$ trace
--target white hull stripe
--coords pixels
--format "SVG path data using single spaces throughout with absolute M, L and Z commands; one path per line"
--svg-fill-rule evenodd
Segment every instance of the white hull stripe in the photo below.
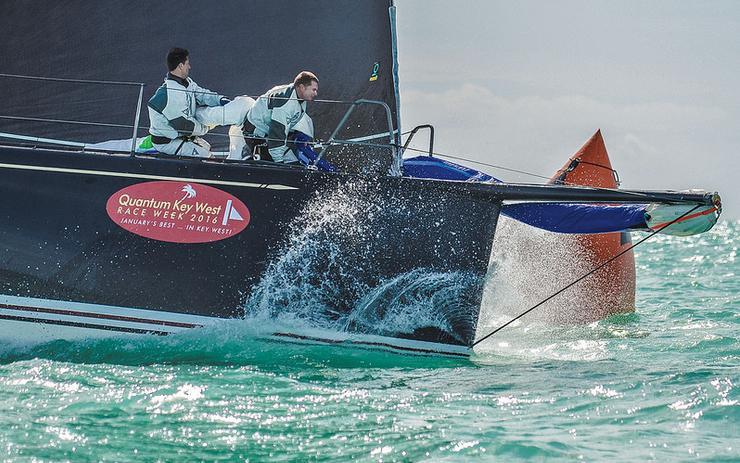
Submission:
M 0 309 L 4 309 L 18 311 L 70 316 L 107 320 L 124 321 L 128 322 L 141 323 L 182 328 L 196 328 L 204 325 L 165 320 L 152 319 L 136 317 L 99 313 L 84 312 L 72 310 L 24 306 L 5 304 L 0 304 Z
M 0 295 L 0 320 L 62 326 L 74 328 L 98 330 L 124 333 L 166 335 L 185 330 L 202 327 L 226 319 L 171 312 L 52 300 Z M 277 341 L 290 342 L 319 343 L 338 345 L 349 345 L 374 349 L 387 349 L 423 355 L 442 355 L 460 357 L 469 357 L 471 350 L 465 346 L 365 334 L 337 332 L 322 330 L 299 330 L 295 332 L 283 332 L 265 333 L 268 337 Z
M 264 184 L 210 179 L 163 176 L 125 172 L 117 172 L 53 167 L 2 163 L 1 163 L 0 168 L 35 171 L 101 176 L 131 178 L 154 180 L 176 181 L 187 182 L 194 182 L 206 184 L 233 186 L 278 190 L 298 190 L 299 188 L 291 186 L 279 184 Z
M 136 323 L 132 319 L 181 323 L 185 323 L 199 326 L 211 323 L 218 318 L 210 316 L 195 315 L 182 312 L 173 312 L 140 308 L 127 307 L 70 301 L 66 301 L 6 295 L 0 295 L 0 311 L 11 311 L 2 307 L 9 306 L 17 307 L 20 311 L 24 308 L 32 312 L 26 315 L 47 317 L 51 316 L 62 317 L 76 317 L 72 312 L 78 312 L 84 317 L 96 318 L 99 314 L 117 324 L 122 323 Z M 47 315 L 34 309 L 55 310 L 57 315 Z M 114 317 L 129 317 L 130 322 L 123 318 L 120 322 Z M 171 324 L 169 326 L 177 327 L 177 325 Z M 65 311 L 71 314 L 66 316 Z M 16 310 L 13 314 L 19 314 Z M 167 326 L 161 324 L 157 326 Z
M 25 322 L 67 326 L 81 328 L 130 333 L 137 334 L 145 334 L 166 335 L 171 334 L 171 332 L 137 328 L 122 326 L 116 326 L 96 324 L 65 320 L 39 318 L 0 314 L 0 319 Z

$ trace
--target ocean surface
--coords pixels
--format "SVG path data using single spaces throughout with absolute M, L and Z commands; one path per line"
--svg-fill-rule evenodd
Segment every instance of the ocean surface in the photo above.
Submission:
M 471 360 L 411 356 L 360 349 L 261 341 L 254 323 L 240 320 L 164 338 L 144 337 L 48 343 L 30 346 L 0 345 L 0 458 L 4 461 L 252 461 L 414 461 L 740 461 L 740 267 L 738 257 L 740 222 L 721 221 L 711 232 L 692 237 L 657 236 L 637 248 L 637 312 L 588 324 L 563 324 L 562 312 L 574 311 L 572 294 L 531 314 L 479 345 Z M 579 269 L 547 268 L 558 254 L 557 239 L 515 230 L 520 243 L 497 240 L 493 258 L 497 274 L 489 283 L 479 337 L 507 320 L 529 304 L 527 288 L 541 288 L 550 275 L 558 285 L 578 276 Z M 541 265 L 528 275 L 528 265 Z

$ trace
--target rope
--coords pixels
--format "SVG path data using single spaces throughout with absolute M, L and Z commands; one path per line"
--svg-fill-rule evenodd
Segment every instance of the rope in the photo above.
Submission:
M 504 167 L 473 160 L 457 156 L 436 152 L 432 154 L 437 156 L 469 162 L 503 170 L 519 173 L 547 180 L 551 180 L 549 177 L 534 173 Z M 650 201 L 644 193 L 630 192 L 629 194 L 638 197 L 643 197 L 648 202 Z M 613 189 L 600 187 L 588 186 L 588 188 L 598 191 L 608 191 Z M 561 185 L 584 186 L 573 182 L 564 181 L 559 183 Z M 540 186 L 543 184 L 535 183 L 528 183 L 516 183 L 516 185 L 527 185 Z M 429 151 L 410 148 L 405 148 L 408 150 L 425 153 Z M 505 182 L 512 185 L 515 183 Z
M 187 93 L 198 95 L 215 96 L 224 96 L 232 100 L 239 97 L 248 97 L 255 100 L 262 99 L 291 100 L 296 98 L 290 97 L 267 96 L 263 94 L 259 95 L 253 95 L 245 94 L 232 96 L 227 96 L 207 89 L 193 90 L 173 88 L 167 88 L 167 91 Z M 317 98 L 309 102 L 314 103 L 327 103 L 347 105 L 351 105 L 355 104 L 355 101 L 344 100 L 322 99 Z M 4 76 L 2 73 L 0 77 Z M 92 83 L 98 83 L 97 81 Z M 99 83 L 105 83 L 104 81 Z
M 583 161 L 582 159 L 578 158 L 579 163 L 582 164 L 592 165 L 598 167 L 614 172 L 616 172 L 616 170 L 610 167 L 600 164 L 587 161 Z
M 106 123 L 101 123 L 85 121 L 81 121 L 58 119 L 42 118 L 32 117 L 12 116 L 0 115 L 0 119 L 16 120 L 36 122 L 59 123 L 80 125 L 120 128 L 133 128 L 133 125 Z
M 64 123 L 68 124 L 118 128 L 133 128 L 134 125 L 106 123 L 98 123 L 94 122 L 44 118 L 12 116 L 0 115 L 0 119 L 55 123 Z M 532 172 L 511 168 L 489 163 L 474 160 L 460 156 L 438 152 L 432 153 L 439 157 L 462 161 L 504 171 L 516 173 L 533 177 L 545 180 L 550 180 L 550 177 Z M 402 149 L 401 145 L 387 143 L 383 144 L 355 141 L 335 139 L 330 143 L 326 140 L 316 139 L 314 143 L 330 146 L 335 145 L 351 145 L 372 148 L 378 148 L 387 149 L 393 147 L 397 149 Z M 354 102 L 335 100 L 314 100 L 314 102 L 321 102 L 343 104 L 354 104 Z M 429 150 L 424 150 L 408 147 L 404 150 L 427 154 Z M 207 135 L 214 137 L 227 137 L 229 135 L 211 132 Z M 265 137 L 259 137 L 267 141 L 285 141 L 282 139 L 273 139 Z M 566 185 L 578 185 L 575 183 L 564 181 L 559 184 Z M 208 93 L 174 89 L 170 89 L 176 91 L 182 91 L 194 93 Z M 139 126 L 139 130 L 149 129 L 149 127 Z M 409 134 L 411 131 L 401 133 L 401 136 Z M 0 76 L 6 76 L 10 77 L 10 75 L 0 74 Z M 601 189 L 603 188 L 592 187 L 595 189 Z
M 473 160 L 462 157 L 436 152 L 432 153 L 439 157 L 455 159 L 499 169 L 523 174 L 544 179 L 549 181 L 550 177 L 534 173 L 505 167 Z M 580 185 L 580 184 L 574 182 L 562 181 L 557 184 L 560 185 L 569 185 L 573 186 L 586 187 L 596 191 L 611 191 L 614 189 L 610 188 Z M 622 191 L 638 198 L 644 198 L 646 202 L 651 202 L 651 199 L 644 193 Z M 531 183 L 523 182 L 519 183 L 509 182 L 501 182 L 511 185 L 538 186 L 543 186 L 539 183 Z M 428 151 L 419 149 L 405 148 L 408 150 L 424 153 L 428 153 Z
M 73 83 L 95 84 L 110 85 L 137 86 L 143 87 L 147 84 L 142 83 L 122 81 L 105 81 L 97 80 L 77 79 L 73 79 L 50 77 L 28 76 L 0 73 L 0 77 L 21 79 L 24 80 L 32 80 L 49 81 Z
M 472 344 L 471 348 L 479 344 L 511 324 L 555 297 L 571 287 L 578 283 L 592 274 L 641 244 L 669 226 L 679 221 L 693 212 L 702 205 L 696 205 L 695 207 L 651 233 L 636 243 L 607 260 L 572 282 L 512 319 L 476 341 Z
M 51 81 L 78 83 L 124 85 L 135 86 L 145 86 L 143 83 L 73 79 L 33 76 L 28 76 L 0 73 L 0 77 L 30 80 Z M 62 123 L 121 128 L 134 128 L 123 124 L 112 124 L 54 119 L 24 117 L 4 116 L 0 115 L 0 119 L 22 120 L 40 122 Z M 432 153 L 438 156 L 451 159 L 459 160 L 496 169 L 530 176 L 542 179 L 549 180 L 549 177 L 530 172 L 472 160 L 463 157 L 440 153 Z M 330 145 L 351 145 L 378 148 L 388 148 L 393 145 L 357 142 L 342 140 L 334 140 Z M 220 96 L 220 94 L 207 89 L 195 90 L 168 88 L 168 91 L 178 91 L 187 93 Z M 350 101 L 323 99 L 314 99 L 313 103 L 326 103 L 346 105 L 353 105 L 355 101 Z M 413 148 L 405 148 L 410 151 L 427 153 L 427 151 Z M 256 99 L 262 98 L 264 95 L 241 95 Z M 289 100 L 291 97 L 278 97 L 274 96 L 271 98 Z M 414 130 L 402 133 L 401 136 L 409 134 Z M 395 145 L 395 149 L 402 149 L 400 145 Z M 213 133 L 212 136 L 227 136 Z M 144 130 L 147 127 L 139 127 Z M 317 140 L 318 144 L 323 141 Z
M 549 180 L 549 177 L 542 175 L 530 172 L 506 167 L 474 160 L 462 157 L 444 153 L 434 152 L 433 154 L 437 156 L 446 158 L 451 159 L 459 160 L 475 164 L 497 169 L 531 176 L 543 179 Z M 412 148 L 408 147 L 410 148 L 406 148 L 407 151 L 411 151 L 423 153 L 428 153 L 428 150 L 424 150 Z

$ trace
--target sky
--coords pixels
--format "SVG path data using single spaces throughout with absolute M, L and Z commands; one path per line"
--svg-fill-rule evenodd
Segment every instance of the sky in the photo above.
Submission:
M 435 151 L 549 177 L 600 128 L 614 168 L 619 172 L 623 188 L 682 190 L 696 187 L 722 194 L 725 219 L 740 219 L 740 18 L 740 1 L 497 1 L 396 0 L 402 127 L 404 131 L 426 122 L 435 125 Z M 541 178 L 476 166 L 505 181 L 542 182 Z M 425 149 L 427 141 L 420 132 L 416 148 Z

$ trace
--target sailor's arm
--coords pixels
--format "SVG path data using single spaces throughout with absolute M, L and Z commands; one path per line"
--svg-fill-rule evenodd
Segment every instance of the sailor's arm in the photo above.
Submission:
M 229 99 L 210 90 L 199 86 L 193 81 L 191 81 L 192 85 L 191 89 L 194 93 L 196 100 L 196 104 L 203 106 L 217 106 L 224 105 L 230 101 Z
M 170 126 L 177 131 L 179 136 L 201 136 L 208 132 L 209 128 L 195 119 L 194 114 L 190 114 L 190 108 L 186 92 L 174 90 L 170 91 L 163 87 L 161 87 L 149 102 L 150 107 L 164 116 L 168 121 Z

